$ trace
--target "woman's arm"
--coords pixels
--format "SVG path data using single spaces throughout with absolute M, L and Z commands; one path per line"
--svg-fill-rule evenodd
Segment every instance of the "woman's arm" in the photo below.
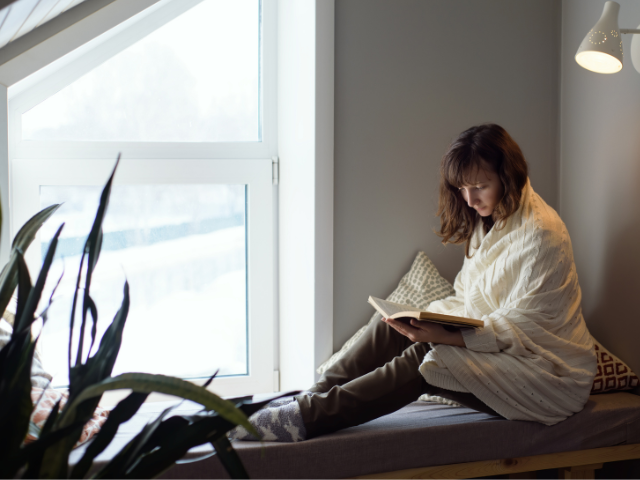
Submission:
M 443 344 L 448 345 L 462 347 L 466 347 L 462 334 L 460 330 L 451 331 L 447 330 L 441 325 L 426 321 L 411 320 L 410 325 L 396 319 L 381 319 L 400 333 L 414 342 Z

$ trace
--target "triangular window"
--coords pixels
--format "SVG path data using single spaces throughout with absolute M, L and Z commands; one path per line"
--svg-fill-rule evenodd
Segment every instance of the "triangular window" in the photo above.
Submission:
M 194 142 L 261 142 L 260 93 L 260 0 L 206 0 L 114 56 L 22 115 L 22 139 L 27 140 L 72 141 Z

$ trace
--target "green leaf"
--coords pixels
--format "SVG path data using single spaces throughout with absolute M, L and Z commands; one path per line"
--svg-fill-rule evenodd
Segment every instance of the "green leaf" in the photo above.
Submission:
M 214 413 L 212 416 L 207 414 L 188 416 L 174 416 L 165 421 L 156 432 L 156 436 L 149 441 L 145 448 L 149 453 L 140 458 L 138 462 L 127 472 L 126 478 L 153 478 L 159 476 L 185 456 L 189 449 L 217 439 L 231 429 L 234 425 Z M 165 426 L 170 427 L 162 431 Z
M 22 322 L 28 298 L 32 288 L 29 272 L 22 253 L 20 251 L 17 258 L 18 272 L 18 291 L 17 306 L 13 329 L 13 333 L 20 333 L 27 328 L 30 323 L 24 325 Z
M 250 478 L 244 467 L 242 462 L 237 453 L 226 436 L 223 435 L 215 441 L 211 442 L 216 451 L 219 458 L 222 464 L 231 477 L 231 478 L 242 479 L 248 479 Z
M 31 339 L 30 329 L 17 330 L 15 327 L 9 341 L 3 348 L 0 363 L 0 416 L 0 459 L 6 455 L 10 458 L 15 455 L 28 432 L 30 415 L 33 409 L 31 398 L 31 385 L 30 376 L 35 344 Z M 31 286 L 28 270 L 21 253 L 17 252 L 19 285 L 18 296 L 18 312 L 24 313 Z
M 207 388 L 212 382 L 219 372 L 219 369 L 213 373 L 213 374 L 203 385 L 202 384 L 203 388 Z
M 112 322 L 105 332 L 101 340 L 98 350 L 94 356 L 88 360 L 87 365 L 91 370 L 95 370 L 95 374 L 99 382 L 111 375 L 114 366 L 121 346 L 123 330 L 127 319 L 130 304 L 129 283 L 125 281 L 123 292 L 123 300 L 120 308 L 116 314 Z
M 29 288 L 28 297 L 22 309 L 18 308 L 16 313 L 14 330 L 18 330 L 30 328 L 35 319 L 35 313 L 40 301 L 50 268 L 53 261 L 59 237 L 64 226 L 64 222 L 58 229 L 54 235 L 50 243 L 37 280 L 33 288 Z M 23 259 L 19 264 L 20 268 L 26 269 L 25 275 L 28 279 L 28 271 Z
M 51 432 L 53 425 L 54 425 L 59 413 L 60 405 L 62 399 L 59 399 L 53 407 L 48 416 L 46 421 L 42 428 L 41 432 L 40 437 L 43 437 L 47 435 Z M 43 393 L 44 396 L 44 390 Z
M 148 396 L 149 394 L 133 392 L 126 398 L 118 403 L 114 409 L 109 414 L 106 421 L 94 439 L 88 446 L 83 456 L 73 469 L 70 478 L 83 478 L 89 470 L 96 456 L 100 454 L 108 445 L 113 439 L 120 425 L 130 419 L 137 412 Z
M 245 414 L 232 403 L 201 387 L 184 380 L 169 376 L 140 373 L 127 373 L 115 377 L 106 379 L 101 383 L 85 389 L 74 401 L 69 407 L 70 412 L 85 400 L 99 396 L 106 391 L 120 389 L 130 389 L 134 391 L 144 393 L 159 392 L 191 400 L 202 405 L 208 410 L 214 410 L 221 416 L 235 425 L 241 425 L 254 435 L 259 436 L 248 420 Z M 71 414 L 69 421 L 75 420 Z
M 128 282 L 124 284 L 124 298 L 120 309 L 102 337 L 98 350 L 94 356 L 87 359 L 86 363 L 75 366 L 70 370 L 70 395 L 69 402 L 63 412 L 63 417 L 67 415 L 67 409 L 79 393 L 89 386 L 97 384 L 110 376 L 118 355 L 122 340 L 122 333 L 128 313 L 130 303 Z M 87 402 L 79 407 L 89 419 L 99 400 L 99 396 L 92 401 Z
M 16 352 L 21 357 L 16 371 L 12 372 L 12 380 L 8 391 L 4 391 L 0 397 L 0 402 L 3 412 L 0 421 L 0 466 L 0 478 L 11 478 L 12 475 L 6 476 L 3 470 L 11 465 L 11 459 L 19 452 L 20 447 L 28 432 L 30 419 L 33 407 L 31 399 L 31 382 L 30 377 L 32 360 L 35 349 L 35 342 L 31 342 L 28 347 Z
M 12 249 L 18 249 L 25 252 L 34 239 L 38 231 L 45 222 L 49 218 L 54 214 L 61 205 L 60 204 L 56 204 L 42 210 L 28 220 L 16 235 L 12 244 Z
M 0 274 L 0 312 L 4 312 L 16 288 L 18 279 L 17 272 L 17 253 L 26 251 L 34 239 L 37 232 L 47 219 L 51 217 L 61 205 L 54 205 L 44 209 L 28 220 L 18 232 L 14 239 L 9 262 L 5 266 Z
M 75 365 L 82 364 L 83 343 L 86 324 L 86 316 L 89 309 L 86 298 L 89 296 L 92 277 L 93 272 L 98 261 L 102 244 L 102 226 L 106 213 L 108 205 L 113 181 L 121 156 L 119 154 L 112 172 L 102 191 L 98 208 L 91 230 L 86 241 L 81 259 L 79 272 L 73 299 L 70 325 L 73 330 L 80 279 L 85 257 L 88 256 L 85 277 L 84 298 L 83 302 L 81 330 L 78 346 Z M 71 355 L 71 348 L 68 353 Z
M 62 440 L 74 430 L 83 425 L 77 424 L 72 425 L 45 435 L 43 429 L 38 440 L 23 447 L 18 453 L 9 463 L 10 468 L 14 468 L 15 472 L 25 464 L 29 463 L 31 471 L 31 463 L 36 464 L 40 467 L 41 459 L 47 448 Z M 30 475 L 28 471 L 23 478 L 41 478 L 41 473 Z M 8 475 L 0 474 L 0 478 L 14 478 L 16 474 Z M 3 462 L 0 465 L 0 471 L 5 472 L 1 469 L 7 464 Z
M 88 307 L 90 311 L 92 320 L 91 337 L 91 343 L 87 355 L 90 355 L 96 340 L 97 332 L 98 313 L 96 304 L 91 297 L 87 294 L 85 297 L 85 302 Z
M 52 290 L 48 301 L 46 306 L 41 313 L 40 316 L 42 319 L 44 324 L 47 322 L 48 318 L 48 312 L 50 307 L 53 302 L 53 298 L 59 286 L 64 275 L 64 268 L 63 271 L 57 281 Z
M 161 424 L 164 417 L 175 407 L 173 406 L 166 409 L 152 422 L 148 424 L 94 477 L 97 478 L 125 478 L 126 473 L 139 459 L 139 452 L 144 452 L 143 448 L 151 437 Z
M 39 473 L 41 468 L 42 462 L 44 456 L 45 448 L 37 450 L 33 450 L 28 458 L 29 466 L 24 476 L 26 478 L 35 478 L 39 477 Z M 39 435 L 39 439 L 45 439 L 49 434 L 58 416 L 61 400 L 58 400 L 52 409 Z

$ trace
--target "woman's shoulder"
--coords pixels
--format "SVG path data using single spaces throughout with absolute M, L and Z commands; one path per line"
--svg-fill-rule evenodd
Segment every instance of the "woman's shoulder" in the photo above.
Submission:
M 555 209 L 548 205 L 539 195 L 532 191 L 530 198 L 528 214 L 523 225 L 527 233 L 532 239 L 539 240 L 547 248 L 560 247 L 564 248 L 569 247 L 571 243 L 566 226 Z

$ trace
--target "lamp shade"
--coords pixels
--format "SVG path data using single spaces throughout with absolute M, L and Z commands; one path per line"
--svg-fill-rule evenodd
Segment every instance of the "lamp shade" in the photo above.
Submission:
M 606 1 L 602 15 L 596 24 L 585 37 L 580 46 L 575 56 L 576 62 L 585 69 L 599 73 L 615 73 L 621 70 L 623 66 L 623 54 L 621 37 L 618 26 L 618 17 L 620 5 L 616 2 L 612 1 Z

